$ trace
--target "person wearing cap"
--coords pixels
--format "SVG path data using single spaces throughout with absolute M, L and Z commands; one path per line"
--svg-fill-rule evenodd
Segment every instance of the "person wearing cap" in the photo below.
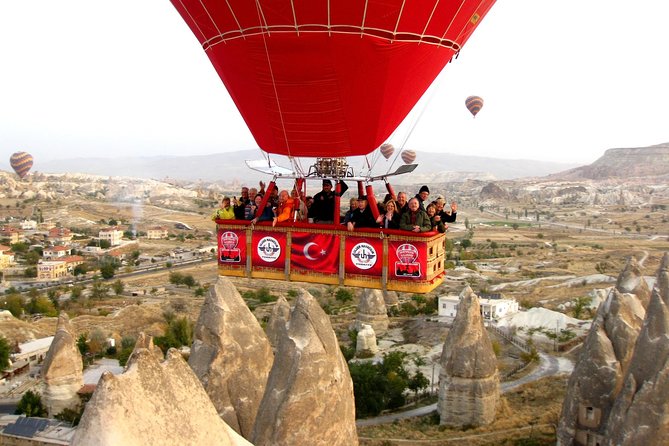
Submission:
M 418 193 L 415 197 L 418 200 L 420 209 L 424 210 L 425 211 L 427 206 L 429 203 L 428 199 L 430 194 L 430 191 L 427 185 L 423 185 L 420 189 Z
M 347 224 L 347 228 L 350 232 L 355 228 L 378 228 L 379 226 L 374 217 L 371 210 L 368 206 L 368 201 L 366 196 L 360 196 L 357 201 L 358 203 L 358 207 L 352 214 L 351 218 Z
M 230 220 L 235 219 L 234 209 L 231 205 L 231 201 L 229 197 L 224 196 L 221 201 L 220 207 L 212 214 L 211 218 L 213 221 L 218 220 Z
M 322 181 L 322 190 L 313 197 L 313 203 L 309 210 L 309 218 L 313 218 L 314 223 L 323 224 L 333 224 L 334 220 L 335 195 L 333 189 L 333 185 L 330 179 L 326 179 Z

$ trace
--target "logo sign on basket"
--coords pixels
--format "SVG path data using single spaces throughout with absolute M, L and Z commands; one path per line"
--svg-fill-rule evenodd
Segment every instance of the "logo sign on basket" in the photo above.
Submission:
M 355 245 L 351 251 L 351 260 L 354 265 L 358 268 L 363 270 L 367 270 L 373 267 L 376 262 L 378 257 L 376 251 L 371 245 L 367 243 L 362 242 Z
M 277 240 L 272 237 L 268 236 L 262 238 L 258 243 L 257 247 L 257 251 L 258 255 L 263 261 L 268 262 L 272 262 L 276 261 L 279 257 L 281 253 L 281 248 Z
M 237 246 L 239 242 L 239 239 L 236 233 L 228 231 L 222 233 L 220 237 L 220 241 L 219 258 L 221 262 L 230 263 L 237 263 L 241 261 L 241 255 L 240 250 Z
M 399 277 L 421 277 L 420 264 L 416 260 L 418 259 L 419 253 L 418 249 L 412 244 L 404 243 L 397 248 L 395 252 L 399 262 L 395 262 L 395 275 Z

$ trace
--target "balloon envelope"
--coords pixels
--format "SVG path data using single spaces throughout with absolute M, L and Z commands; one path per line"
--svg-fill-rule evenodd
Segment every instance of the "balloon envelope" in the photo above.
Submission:
M 386 143 L 381 145 L 380 150 L 381 154 L 383 155 L 385 159 L 389 159 L 392 155 L 394 152 L 394 147 L 392 144 Z
M 10 158 L 10 164 L 11 166 L 20 178 L 24 178 L 26 176 L 33 165 L 33 157 L 29 153 L 25 152 L 17 152 L 12 154 Z
M 202 46 L 229 92 L 259 146 L 267 152 L 291 156 L 340 157 L 368 154 L 380 146 L 402 121 L 438 74 L 469 38 L 496 0 L 469 0 L 436 2 L 395 0 L 255 0 L 171 0 Z
M 416 157 L 416 155 L 415 151 L 411 150 L 403 150 L 401 154 L 402 160 L 403 160 L 405 164 L 411 164 L 415 161 Z
M 481 109 L 483 105 L 483 100 L 481 97 L 477 96 L 470 96 L 466 98 L 465 104 L 467 108 L 474 117 L 477 115 L 477 114 Z

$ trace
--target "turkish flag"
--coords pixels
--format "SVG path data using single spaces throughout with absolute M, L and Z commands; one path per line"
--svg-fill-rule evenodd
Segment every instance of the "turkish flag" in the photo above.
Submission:
M 340 241 L 339 236 L 328 234 L 321 234 L 294 232 L 292 234 L 291 257 L 291 269 L 299 271 L 303 270 L 319 272 L 327 274 L 334 274 L 338 273 L 339 267 L 339 249 Z

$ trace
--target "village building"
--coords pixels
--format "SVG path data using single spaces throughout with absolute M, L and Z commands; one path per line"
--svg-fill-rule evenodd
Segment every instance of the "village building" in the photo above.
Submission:
M 483 319 L 489 321 L 498 319 L 507 315 L 519 312 L 519 303 L 514 299 L 506 299 L 502 294 L 492 295 L 488 295 L 482 294 L 479 300 Z M 461 298 L 457 295 L 444 295 L 438 297 L 439 305 L 438 312 L 439 316 L 451 317 L 455 317 L 457 313 L 457 308 Z
M 154 226 L 147 229 L 147 239 L 164 239 L 168 237 L 168 228 L 165 226 Z
M 14 244 L 20 242 L 22 238 L 22 232 L 20 229 L 8 226 L 0 227 L 0 239 L 7 239 L 8 244 Z
M 35 361 L 39 362 L 43 360 L 50 347 L 54 337 L 53 335 L 48 337 L 42 338 L 31 341 L 25 343 L 19 344 L 19 352 L 10 355 L 13 362 L 24 361 L 35 362 Z
M 70 230 L 66 228 L 61 228 L 56 227 L 49 229 L 47 237 L 48 241 L 55 245 L 62 245 L 67 243 L 72 240 L 72 235 Z
M 110 228 L 105 228 L 99 231 L 99 235 L 98 236 L 100 240 L 105 240 L 109 242 L 111 246 L 116 246 L 120 245 L 123 236 L 123 232 L 120 228 L 116 227 L 108 227 Z
M 20 223 L 20 225 L 21 229 L 26 230 L 31 230 L 33 231 L 37 229 L 37 222 L 34 220 L 25 220 Z
M 50 260 L 57 259 L 71 255 L 71 248 L 60 245 L 57 246 L 49 247 L 43 249 L 43 258 L 46 260 Z
M 0 245 L 0 270 L 8 267 L 14 264 L 15 259 L 10 247 L 2 245 Z
M 50 261 L 42 261 L 37 264 L 37 280 L 55 280 L 68 275 L 68 271 L 67 262 L 60 260 L 54 260 Z

